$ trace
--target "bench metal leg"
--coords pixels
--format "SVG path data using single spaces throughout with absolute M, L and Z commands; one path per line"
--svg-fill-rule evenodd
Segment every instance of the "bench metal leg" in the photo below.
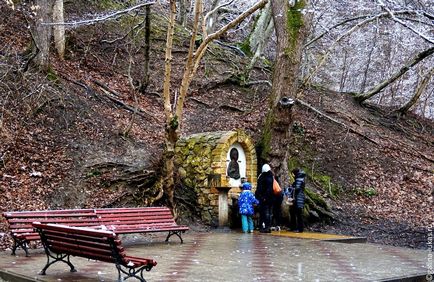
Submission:
M 70 267 L 70 272 L 75 272 L 77 271 L 73 265 L 70 261 L 70 256 L 66 254 L 58 254 L 54 255 L 52 254 L 48 251 L 46 251 L 47 257 L 47 262 L 46 264 L 39 274 L 42 275 L 46 275 L 46 270 L 53 264 L 59 261 L 61 261 L 69 265 Z M 66 261 L 65 259 L 66 257 Z
M 144 270 L 149 271 L 151 270 L 153 266 L 151 265 L 145 265 L 138 268 L 126 267 L 121 266 L 123 265 L 116 264 L 116 267 L 118 271 L 118 282 L 121 282 L 130 278 L 135 278 L 142 282 L 146 282 L 145 278 L 143 276 L 143 272 Z M 122 278 L 122 274 L 128 275 Z
M 169 233 L 167 237 L 166 238 L 165 242 L 168 242 L 170 237 L 173 235 L 177 235 L 181 241 L 181 245 L 183 242 L 183 240 L 181 236 L 181 232 L 182 233 L 184 232 L 176 231 L 169 231 Z
M 14 239 L 14 244 L 12 248 L 12 252 L 11 255 L 16 255 L 16 251 L 18 247 L 20 247 L 25 251 L 26 255 L 26 257 L 29 257 L 29 254 L 27 245 L 27 241 L 25 240 L 20 239 L 16 238 L 12 238 Z

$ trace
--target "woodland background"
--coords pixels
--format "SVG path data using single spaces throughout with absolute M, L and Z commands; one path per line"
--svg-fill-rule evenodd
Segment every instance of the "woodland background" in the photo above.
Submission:
M 65 35 L 64 55 L 59 55 L 50 33 L 47 58 L 41 57 L 43 47 L 38 49 L 38 35 L 52 25 L 38 25 L 38 12 L 43 1 L 0 1 L 0 191 L 1 211 L 58 208 L 127 206 L 166 203 L 163 185 L 166 119 L 164 85 L 170 3 L 163 1 L 141 6 L 142 1 L 80 1 L 62 1 L 64 13 Z M 299 68 L 289 79 L 298 83 L 297 92 L 280 93 L 296 100 L 286 138 L 278 141 L 287 147 L 287 167 L 302 166 L 307 172 L 312 201 L 308 221 L 310 230 L 365 236 L 372 242 L 422 248 L 426 247 L 428 232 L 432 232 L 434 87 L 433 78 L 434 3 L 429 1 L 323 1 L 317 0 L 296 11 L 301 17 L 310 19 L 309 31 L 298 47 L 302 51 Z M 277 51 L 278 38 L 267 20 L 265 6 L 209 44 L 193 78 L 185 100 L 180 135 L 209 131 L 243 129 L 259 144 L 264 137 L 267 115 L 272 107 L 271 96 Z M 182 0 L 178 3 L 173 50 L 171 85 L 180 85 L 189 49 L 194 15 L 194 2 Z M 204 1 L 204 12 L 213 11 L 206 26 L 209 35 L 223 27 L 259 1 L 236 1 Z M 175 178 L 174 199 L 180 219 L 198 230 L 204 229 L 187 199 L 194 196 Z M 375 90 L 384 82 L 386 86 L 362 103 L 354 97 Z M 7 247 L 10 241 L 4 221 L 1 226 L 1 248 Z M 169 98 L 176 102 L 179 92 L 172 87 Z M 204 34 L 200 30 L 194 44 L 201 45 Z M 261 14 L 265 18 L 262 31 L 258 33 Z M 148 17 L 150 28 L 145 28 Z

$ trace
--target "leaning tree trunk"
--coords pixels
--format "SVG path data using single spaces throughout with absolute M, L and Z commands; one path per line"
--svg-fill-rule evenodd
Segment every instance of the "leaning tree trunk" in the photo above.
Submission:
M 54 44 L 57 51 L 59 57 L 62 59 L 64 58 L 65 48 L 65 29 L 64 25 L 55 25 L 53 28 Z M 53 8 L 53 22 L 56 23 L 63 23 L 64 21 L 64 15 L 63 0 L 55 0 L 55 2 Z
M 395 81 L 412 68 L 412 67 L 420 62 L 426 58 L 431 56 L 434 52 L 434 47 L 431 47 L 427 49 L 418 54 L 410 61 L 406 64 L 397 72 L 388 79 L 385 80 L 375 87 L 366 93 L 359 94 L 353 97 L 360 103 L 361 103 L 379 93 L 386 87 Z
M 295 1 L 294 6 L 290 7 L 288 0 L 277 0 L 271 2 L 273 17 L 277 38 L 277 55 L 274 67 L 272 86 L 269 109 L 267 114 L 262 137 L 259 147 L 260 162 L 269 162 L 275 174 L 280 180 L 281 184 L 287 185 L 289 181 L 288 162 L 289 155 L 288 148 L 288 143 L 290 131 L 290 127 L 292 123 L 291 108 L 291 103 L 287 103 L 288 100 L 286 96 L 295 99 L 299 88 L 298 79 L 300 71 L 300 64 L 302 56 L 302 50 L 304 41 L 307 35 L 310 24 L 309 14 L 303 13 L 303 8 L 307 5 L 307 1 Z
M 400 115 L 405 115 L 417 102 L 421 96 L 425 91 L 428 85 L 431 78 L 434 74 L 434 68 L 430 68 L 432 69 L 424 76 L 422 80 L 418 85 L 414 95 L 413 96 L 406 104 L 401 107 L 398 111 Z

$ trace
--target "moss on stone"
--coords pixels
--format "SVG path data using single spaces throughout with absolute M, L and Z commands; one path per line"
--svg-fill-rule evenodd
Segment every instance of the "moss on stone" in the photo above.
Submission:
M 300 168 L 304 170 L 308 178 L 316 184 L 316 186 L 322 188 L 320 189 L 327 193 L 332 197 L 337 197 L 339 194 L 342 189 L 339 184 L 333 183 L 331 176 L 319 173 L 314 171 L 308 167 L 303 165 L 295 158 L 290 158 L 288 161 L 288 168 L 291 172 L 293 169 Z M 290 174 L 291 181 L 293 181 L 292 176 Z
M 314 192 L 308 188 L 305 188 L 305 192 L 307 197 L 314 203 L 319 206 L 322 207 L 327 210 L 331 210 L 329 206 L 323 197 L 317 193 Z

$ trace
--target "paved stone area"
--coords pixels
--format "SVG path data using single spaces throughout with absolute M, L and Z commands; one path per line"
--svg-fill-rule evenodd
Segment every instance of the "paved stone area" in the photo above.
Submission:
M 385 281 L 404 277 L 423 276 L 427 275 L 428 251 L 402 248 L 365 243 L 347 244 L 314 239 L 308 233 L 301 235 L 310 239 L 294 238 L 295 234 L 287 232 L 274 232 L 270 234 L 244 234 L 237 232 L 189 232 L 183 235 L 184 244 L 180 244 L 176 237 L 172 237 L 170 243 L 164 243 L 165 234 L 139 235 L 131 235 L 122 239 L 126 244 L 127 255 L 151 258 L 155 259 L 159 264 L 150 271 L 145 273 L 145 277 L 149 282 L 166 281 L 225 281 L 271 281 Z M 3 273 L 18 274 L 16 279 L 2 278 L 9 281 L 115 281 L 117 277 L 115 265 L 74 257 L 70 259 L 79 272 L 70 273 L 66 264 L 57 263 L 49 268 L 45 277 L 37 274 L 47 261 L 42 249 L 31 249 L 31 257 L 25 257 L 22 251 L 18 251 L 18 256 L 11 256 L 9 252 L 0 253 L 0 269 Z

